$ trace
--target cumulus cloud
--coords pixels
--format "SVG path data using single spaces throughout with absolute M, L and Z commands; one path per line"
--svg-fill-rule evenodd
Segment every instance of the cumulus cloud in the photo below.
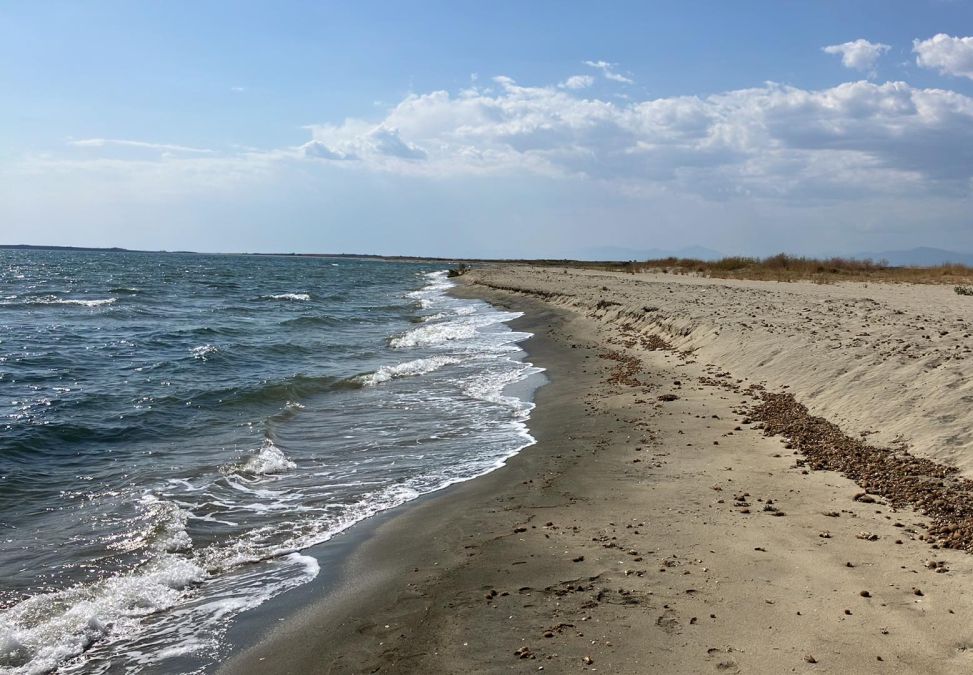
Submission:
M 304 156 L 330 160 L 359 160 L 374 166 L 390 169 L 401 166 L 402 162 L 411 163 L 425 160 L 428 156 L 426 151 L 414 142 L 403 140 L 398 129 L 391 118 L 379 124 L 372 124 L 362 120 L 347 120 L 343 125 L 315 125 L 308 127 L 313 137 L 311 141 L 301 146 L 300 150 Z
M 774 84 L 702 97 L 671 97 L 621 103 L 581 97 L 560 86 L 528 87 L 501 76 L 493 80 L 500 89 L 472 87 L 456 95 L 443 91 L 408 96 L 377 123 L 349 119 L 341 125 L 310 127 L 315 140 L 337 156 L 355 155 L 366 165 L 378 170 L 441 175 L 524 172 L 604 181 L 631 192 L 659 185 L 720 199 L 735 194 L 848 196 L 849 191 L 877 192 L 904 189 L 969 189 L 973 174 L 973 99 L 952 91 L 915 88 L 903 82 L 876 84 L 862 80 L 816 91 Z
M 320 141 L 312 140 L 299 147 L 300 151 L 304 157 L 338 161 L 359 159 L 357 156 L 332 149 L 324 143 Z
M 594 84 L 594 78 L 589 75 L 575 75 L 568 78 L 558 87 L 574 90 L 578 90 L 588 88 Z
M 368 138 L 374 150 L 380 154 L 387 156 L 410 160 L 421 160 L 426 158 L 427 154 L 423 149 L 416 145 L 402 140 L 397 129 L 381 126 L 369 132 Z
M 607 79 L 613 81 L 628 84 L 633 84 L 633 80 L 614 71 L 614 68 L 619 64 L 610 63 L 602 60 L 596 61 L 585 60 L 583 64 L 601 71 L 603 76 Z
M 918 65 L 925 68 L 938 70 L 941 74 L 945 74 L 973 79 L 973 37 L 953 37 L 942 33 L 926 40 L 914 40 L 913 52 L 917 54 L 916 60 Z
M 179 152 L 132 161 L 105 153 L 95 158 L 37 158 L 33 169 L 40 173 L 83 170 L 146 175 L 146 182 L 179 171 L 194 178 L 179 185 L 202 185 L 207 180 L 254 180 L 280 169 L 318 166 L 316 170 L 456 178 L 537 176 L 546 179 L 581 182 L 634 195 L 667 193 L 711 200 L 764 197 L 798 202 L 805 199 L 830 201 L 924 194 L 973 196 L 973 98 L 950 90 L 917 88 L 903 82 L 851 82 L 816 90 L 773 84 L 704 96 L 682 96 L 623 101 L 586 96 L 588 92 L 559 85 L 527 86 L 502 75 L 453 92 L 442 90 L 409 95 L 376 118 L 308 126 L 305 143 L 275 150 L 209 154 L 199 148 L 136 141 L 84 140 L 73 143 L 85 148 L 117 144 Z
M 877 62 L 881 55 L 889 50 L 891 46 L 880 43 L 873 43 L 864 39 L 858 39 L 840 44 L 826 46 L 822 48 L 825 53 L 835 55 L 840 55 L 843 66 L 847 68 L 869 73 L 874 75 Z

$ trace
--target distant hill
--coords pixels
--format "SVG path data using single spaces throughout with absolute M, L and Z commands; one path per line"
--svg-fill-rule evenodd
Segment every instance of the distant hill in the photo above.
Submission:
M 718 251 L 699 246 L 694 246 L 671 250 L 654 248 L 648 249 L 634 249 L 609 246 L 607 247 L 596 247 L 584 249 L 579 255 L 579 260 L 622 261 L 642 261 L 656 259 L 662 259 L 670 257 L 699 259 L 709 261 L 724 258 L 723 254 Z
M 973 266 L 973 253 L 965 253 L 930 247 L 918 247 L 914 249 L 878 252 L 865 252 L 854 254 L 853 258 L 862 259 L 870 259 L 874 261 L 886 260 L 891 266 L 910 266 L 923 267 L 936 266 L 946 263 L 954 263 Z

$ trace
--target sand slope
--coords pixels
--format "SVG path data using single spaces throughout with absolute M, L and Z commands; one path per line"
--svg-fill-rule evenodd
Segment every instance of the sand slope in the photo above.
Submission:
M 471 281 L 493 286 L 544 293 L 552 303 L 582 312 L 598 312 L 600 319 L 663 335 L 677 350 L 691 351 L 700 362 L 716 364 L 738 378 L 765 383 L 769 390 L 788 389 L 815 414 L 828 418 L 851 435 L 867 434 L 874 445 L 908 447 L 913 453 L 957 466 L 969 477 L 973 470 L 973 298 L 956 295 L 950 286 L 843 283 L 832 285 L 701 279 L 666 274 L 617 274 L 588 271 L 513 266 L 473 271 Z M 598 309 L 598 302 L 620 303 Z

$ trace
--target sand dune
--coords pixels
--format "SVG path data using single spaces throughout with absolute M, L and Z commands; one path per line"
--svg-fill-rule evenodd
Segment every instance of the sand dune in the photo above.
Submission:
M 844 283 L 831 285 L 705 279 L 661 274 L 615 274 L 573 269 L 534 268 L 526 266 L 476 270 L 470 277 L 475 283 L 544 295 L 550 302 L 576 311 L 596 313 L 603 320 L 662 335 L 678 350 L 691 352 L 698 361 L 719 365 L 733 376 L 764 384 L 771 390 L 788 389 L 815 414 L 828 418 L 851 435 L 866 435 L 872 444 L 907 448 L 914 454 L 953 465 L 973 477 L 973 425 L 969 424 L 973 396 L 973 299 L 955 294 L 949 286 Z

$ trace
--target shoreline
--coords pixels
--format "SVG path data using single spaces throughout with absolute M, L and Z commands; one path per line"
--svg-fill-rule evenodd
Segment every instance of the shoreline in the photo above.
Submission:
M 642 338 L 553 297 L 530 297 L 515 286 L 499 291 L 464 282 L 457 291 L 527 313 L 520 319 L 535 336 L 524 345 L 529 360 L 546 369 L 550 382 L 539 390 L 528 426 L 537 441 L 498 470 L 431 496 L 378 524 L 345 562 L 338 590 L 283 621 L 264 640 L 227 661 L 220 672 L 442 672 L 606 670 L 610 672 L 967 672 L 973 664 L 973 598 L 965 587 L 973 572 L 970 555 L 933 549 L 921 537 L 930 519 L 879 501 L 857 502 L 858 486 L 834 472 L 803 469 L 783 440 L 747 423 L 745 411 L 757 397 L 722 387 L 725 372 Z
M 513 330 L 533 333 L 532 337 L 519 345 L 527 354 L 526 360 L 542 366 L 549 382 L 535 390 L 535 406 L 527 425 L 535 442 L 507 460 L 504 465 L 488 473 L 429 494 L 363 521 L 332 540 L 305 552 L 316 557 L 320 549 L 340 566 L 337 570 L 269 601 L 238 621 L 228 634 L 232 649 L 227 660 L 214 670 L 219 673 L 318 672 L 318 649 L 328 649 L 324 643 L 310 653 L 303 652 L 308 640 L 320 635 L 329 635 L 327 642 L 341 641 L 358 633 L 367 616 L 378 611 L 386 592 L 391 592 L 397 578 L 418 566 L 426 574 L 435 575 L 441 560 L 432 560 L 424 542 L 415 542 L 412 534 L 431 530 L 444 532 L 454 527 L 451 514 L 493 501 L 496 493 L 502 491 L 507 483 L 516 483 L 533 474 L 537 458 L 524 456 L 533 453 L 540 443 L 534 423 L 540 409 L 545 406 L 552 373 L 544 362 L 553 347 L 542 331 L 541 321 L 557 322 L 565 320 L 565 313 L 537 306 L 531 312 L 508 323 Z M 498 307 L 512 308 L 502 297 L 485 298 L 483 293 L 471 293 L 462 283 L 449 291 L 463 297 L 485 300 Z M 346 664 L 333 672 L 357 672 L 357 667 Z M 312 599 L 292 597 L 303 592 L 312 594 Z M 256 632 L 258 641 L 247 648 L 243 645 L 254 638 Z M 454 551 L 450 563 L 459 562 Z

